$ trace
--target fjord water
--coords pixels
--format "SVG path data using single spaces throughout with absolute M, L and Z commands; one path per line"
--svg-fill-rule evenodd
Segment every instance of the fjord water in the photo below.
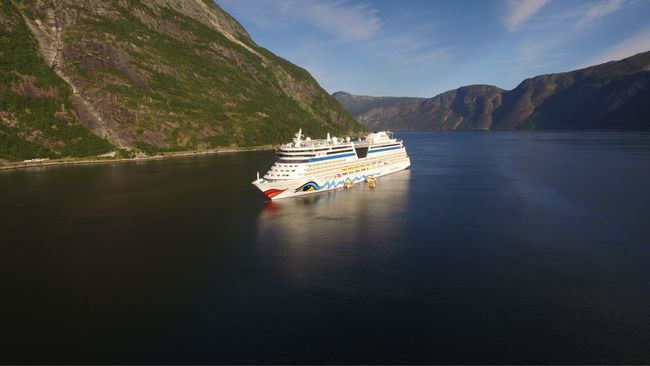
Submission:
M 354 188 L 268 204 L 249 182 L 272 160 L 273 152 L 232 153 L 149 162 L 0 172 L 0 246 L 1 300 L 0 363 L 650 363 L 650 134 L 638 132 L 455 132 L 451 133 L 401 133 L 412 159 L 412 169 L 383 177 L 373 191 L 363 183 Z

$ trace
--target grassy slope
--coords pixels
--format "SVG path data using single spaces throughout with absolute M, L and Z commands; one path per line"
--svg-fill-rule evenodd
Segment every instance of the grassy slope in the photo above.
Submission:
M 64 3 L 62 17 L 69 16 L 63 36 L 65 47 L 59 65 L 94 108 L 129 146 L 150 154 L 162 151 L 188 150 L 230 146 L 252 146 L 284 142 L 300 128 L 312 136 L 324 136 L 327 132 L 342 135 L 363 129 L 342 107 L 318 85 L 308 72 L 258 46 L 243 32 L 237 39 L 264 57 L 257 56 L 205 24 L 166 6 L 148 6 L 139 1 L 113 2 L 108 0 L 98 3 L 111 11 L 100 15 L 70 2 Z M 80 124 L 71 101 L 71 89 L 44 61 L 37 49 L 37 43 L 12 2 L 2 1 L 0 6 L 0 159 L 13 161 L 38 157 L 90 156 L 116 149 L 109 142 L 96 136 Z M 44 21 L 47 3 L 27 2 L 18 4 L 28 19 Z M 207 2 L 214 10 L 221 11 L 215 4 Z
M 87 156 L 105 153 L 113 148 L 111 144 L 93 134 L 78 123 L 69 99 L 71 94 L 70 88 L 47 66 L 38 52 L 36 42 L 27 28 L 16 8 L 10 2 L 4 1 L 0 3 L 0 16 L 3 20 L 0 24 L 0 159 L 13 161 L 39 157 Z M 30 96 L 23 92 L 19 86 L 33 80 L 31 89 L 36 91 Z
M 247 40 L 242 40 L 270 61 L 265 65 L 259 57 L 200 22 L 169 8 L 151 8 L 134 1 L 128 6 L 114 5 L 113 9 L 120 14 L 117 18 L 88 16 L 76 28 L 66 34 L 66 42 L 76 48 L 85 43 L 108 42 L 112 48 L 124 50 L 131 58 L 130 65 L 147 78 L 146 84 L 139 84 L 118 68 L 86 68 L 82 65 L 69 71 L 101 89 L 101 94 L 116 98 L 132 112 L 129 117 L 120 119 L 119 123 L 135 133 L 134 146 L 147 151 L 230 146 L 249 146 L 284 142 L 300 127 L 315 136 L 322 136 L 329 132 L 339 134 L 360 129 L 355 121 L 322 89 L 306 71 L 276 56 Z M 185 39 L 179 39 L 177 34 L 160 31 L 133 15 L 135 10 L 144 12 L 153 18 L 171 23 L 179 29 Z M 312 95 L 301 100 L 287 95 L 283 90 L 281 83 L 296 87 Z M 165 142 L 154 147 L 144 136 L 149 132 L 165 135 Z M 332 114 L 338 114 L 343 123 L 332 118 Z

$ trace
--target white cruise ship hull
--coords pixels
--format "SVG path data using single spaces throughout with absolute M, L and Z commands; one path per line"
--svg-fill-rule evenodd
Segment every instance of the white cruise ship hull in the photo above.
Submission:
M 273 165 L 263 177 L 251 182 L 270 199 L 274 200 L 318 193 L 340 188 L 364 182 L 371 178 L 375 178 L 406 169 L 410 167 L 410 160 L 401 140 L 393 139 L 389 133 L 385 132 L 372 133 L 365 138 L 353 141 L 348 138 L 339 142 L 336 137 L 319 140 L 301 139 L 301 131 L 299 131 L 293 143 L 284 145 L 276 151 L 277 159 Z
M 298 179 L 289 181 L 277 182 L 266 182 L 263 180 L 255 181 L 252 183 L 270 199 L 274 200 L 300 196 L 318 193 L 336 189 L 344 188 L 347 182 L 351 182 L 354 184 L 365 182 L 368 177 L 373 177 L 377 178 L 389 174 L 404 170 L 410 167 L 410 159 L 407 158 L 405 161 L 362 172 L 344 177 L 329 179 L 323 179 L 315 178 L 311 180 L 307 179 Z

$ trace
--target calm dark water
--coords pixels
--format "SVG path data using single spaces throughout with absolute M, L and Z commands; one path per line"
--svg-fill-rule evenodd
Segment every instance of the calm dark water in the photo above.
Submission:
M 272 152 L 237 153 L 140 163 L 0 172 L 0 363 L 650 363 L 650 133 L 593 132 L 402 133 L 413 161 L 412 169 L 382 178 L 374 191 L 361 184 L 353 189 L 268 204 L 250 183 L 272 157 Z

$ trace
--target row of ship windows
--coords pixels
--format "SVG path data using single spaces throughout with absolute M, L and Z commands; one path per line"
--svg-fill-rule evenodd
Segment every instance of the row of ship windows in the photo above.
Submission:
M 306 173 L 307 175 L 314 174 L 331 174 L 330 171 L 336 171 L 344 167 L 348 166 L 348 164 L 338 164 L 335 166 L 320 166 L 317 168 L 312 168 L 307 170 Z M 394 156 L 390 158 L 383 157 L 382 159 L 376 159 L 373 161 L 363 162 L 366 164 L 371 165 L 374 167 L 378 165 L 386 165 L 390 163 L 402 161 L 407 156 L 405 154 L 398 156 Z
M 316 170 L 320 171 L 332 169 L 349 165 L 351 162 L 344 160 L 337 160 L 331 161 L 327 161 L 311 165 L 307 170 L 307 172 Z M 391 154 L 387 154 L 380 157 L 369 158 L 364 162 L 376 164 L 379 161 L 394 157 L 399 158 L 406 156 L 405 151 L 396 151 L 396 153 Z M 270 171 L 279 172 L 289 172 L 289 169 L 280 169 L 273 167 Z M 283 167 L 298 167 L 298 165 L 290 164 L 284 164 Z M 295 173 L 295 168 L 290 171 Z M 286 176 L 277 174 L 276 176 Z M 274 174 L 269 175 L 274 176 Z
M 291 160 L 279 158 L 277 161 L 280 163 L 305 163 L 309 162 L 309 159 L 293 160 Z
M 368 170 L 370 168 L 366 167 L 362 167 L 362 168 L 352 171 L 344 172 L 337 174 L 334 176 L 327 177 L 326 179 L 339 178 L 339 177 L 357 173 Z M 398 162 L 403 159 L 396 157 L 394 157 L 383 162 L 383 164 L 382 164 L 378 161 L 373 162 L 372 165 L 374 166 L 378 165 L 387 165 Z M 269 174 L 269 176 L 276 177 L 288 177 L 292 175 L 288 174 Z M 282 171 L 286 171 L 284 170 L 279 170 Z M 295 172 L 295 170 L 291 171 Z
M 278 152 L 280 153 L 299 153 L 316 152 L 335 151 L 340 150 L 349 149 L 353 146 L 350 145 L 346 145 L 346 146 L 331 147 L 316 148 L 301 150 L 284 150 Z
M 370 168 L 365 167 L 360 169 L 348 172 L 346 172 L 338 174 L 331 176 L 326 177 L 323 179 L 330 179 L 339 178 L 343 176 L 347 176 L 351 174 L 355 174 L 360 172 L 369 170 Z M 387 162 L 385 162 L 381 165 L 389 165 L 389 163 Z M 376 163 L 372 165 L 377 165 Z M 396 160 L 397 161 L 398 160 L 394 159 L 392 160 Z
M 284 170 L 286 169 L 277 169 L 273 168 L 272 170 L 271 168 L 271 171 L 282 172 L 287 172 L 292 171 L 290 172 L 295 172 L 295 169 L 290 170 L 288 169 Z
M 388 145 L 383 145 L 373 146 L 372 148 L 373 150 L 376 149 L 390 147 L 396 147 L 401 145 L 399 144 L 386 144 Z
M 307 155 L 305 154 L 300 155 L 286 154 L 276 154 L 277 156 L 282 157 L 286 157 L 297 158 L 301 157 L 312 158 L 316 156 L 317 155 L 311 154 Z
M 296 168 L 299 166 L 295 164 L 283 164 L 281 165 L 274 165 L 271 169 L 269 174 L 268 175 L 272 177 L 288 177 L 294 175 L 292 174 L 282 174 L 291 172 L 295 173 L 296 169 L 281 169 L 284 168 Z M 294 162 L 296 161 L 291 161 Z
M 327 152 L 326 155 L 330 155 L 334 154 L 351 152 L 353 151 L 349 146 L 344 148 L 340 148 L 329 150 L 315 150 L 315 152 Z M 280 152 L 275 155 L 282 157 L 293 157 L 291 158 L 303 157 L 312 158 L 317 156 L 313 154 L 299 154 L 284 152 Z M 397 144 L 391 144 L 389 145 L 381 145 L 372 147 L 371 151 L 382 148 L 393 147 L 397 147 L 401 145 Z
M 342 153 L 346 153 L 353 152 L 353 150 L 351 149 L 347 150 L 343 150 L 329 151 L 325 154 L 328 155 L 330 155 Z
M 277 154 L 278 157 L 283 158 L 312 158 L 319 157 L 322 155 L 295 155 L 281 154 Z M 343 150 L 341 151 L 329 151 L 325 154 L 328 155 L 332 155 L 336 154 L 349 153 L 354 151 L 352 150 Z M 297 161 L 295 160 L 289 160 L 285 159 L 285 161 Z
M 338 160 L 321 162 L 314 164 L 310 165 L 310 168 L 317 168 L 317 169 L 344 165 L 348 165 L 350 162 L 344 159 Z M 365 162 L 380 161 L 393 156 L 406 156 L 405 151 L 397 151 L 394 153 L 389 153 L 378 157 L 374 157 L 366 158 L 363 160 Z M 361 163 L 363 161 L 358 161 Z

